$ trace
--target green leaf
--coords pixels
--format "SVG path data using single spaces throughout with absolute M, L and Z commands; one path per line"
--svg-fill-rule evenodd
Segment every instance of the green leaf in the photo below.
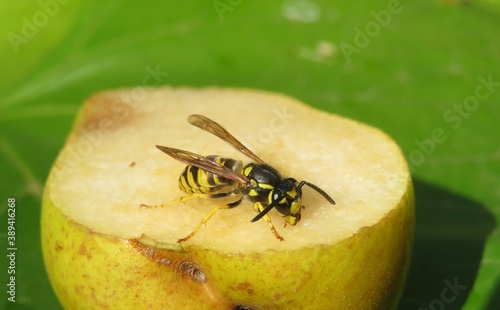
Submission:
M 1 176 L 0 241 L 6 252 L 7 198 L 16 197 L 16 304 L 9 302 L 5 292 L 0 303 L 11 309 L 60 309 L 44 270 L 39 239 L 39 216 L 43 184 L 82 102 L 94 92 L 109 88 L 151 85 L 237 86 L 271 90 L 291 95 L 319 108 L 353 118 L 381 128 L 397 140 L 407 156 L 415 179 L 417 206 L 417 228 L 412 266 L 400 309 L 493 309 L 500 299 L 500 147 L 498 136 L 500 117 L 500 38 L 500 4 L 496 1 L 382 1 L 333 3 L 325 0 L 243 1 L 168 2 L 162 1 L 35 0 L 19 2 L 5 1 L 0 4 L 0 15 L 4 38 L 0 44 L 0 139 Z M 8 284 L 8 258 L 3 254 L 0 259 L 0 283 Z

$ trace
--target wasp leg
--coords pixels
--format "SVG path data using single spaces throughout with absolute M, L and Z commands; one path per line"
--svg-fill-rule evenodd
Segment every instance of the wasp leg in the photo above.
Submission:
M 164 204 L 154 205 L 150 205 L 142 204 L 141 203 L 140 208 L 149 209 L 162 208 L 175 204 L 182 202 L 185 202 L 204 195 L 199 194 L 194 194 L 189 196 L 184 196 L 170 202 Z
M 168 203 L 156 205 L 151 205 L 141 204 L 139 208 L 150 209 L 162 208 L 179 203 L 181 203 L 197 198 L 210 199 L 227 197 L 234 194 L 234 190 L 229 192 L 210 194 L 199 194 L 199 193 L 181 197 Z
M 281 241 L 284 241 L 284 238 L 280 235 L 279 234 L 276 229 L 272 223 L 271 219 L 268 214 L 265 214 L 263 217 L 265 221 L 269 224 L 271 230 L 276 238 Z M 253 207 L 255 211 L 260 213 L 261 212 L 265 209 L 261 202 L 256 202 Z
M 202 219 L 200 223 L 190 234 L 185 237 L 178 240 L 177 243 L 181 243 L 186 241 L 193 237 L 196 233 L 201 227 L 204 224 L 219 210 L 222 209 L 230 209 L 236 207 L 241 203 L 242 199 L 243 198 L 241 198 L 236 201 L 228 204 L 226 204 L 220 205 L 215 208 L 206 216 Z

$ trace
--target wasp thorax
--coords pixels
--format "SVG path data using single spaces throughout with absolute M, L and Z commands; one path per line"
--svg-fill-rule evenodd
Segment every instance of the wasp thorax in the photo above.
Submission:
M 249 180 L 252 185 L 248 193 L 248 196 L 252 202 L 265 200 L 275 187 L 275 186 L 279 184 L 281 180 L 281 176 L 277 170 L 266 164 L 262 164 L 250 163 L 243 169 L 243 173 Z

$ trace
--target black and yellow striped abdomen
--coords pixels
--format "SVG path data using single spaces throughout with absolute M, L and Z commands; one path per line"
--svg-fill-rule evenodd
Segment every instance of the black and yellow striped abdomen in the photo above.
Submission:
M 234 181 L 222 177 L 192 165 L 188 165 L 181 174 L 179 180 L 179 188 L 183 191 L 189 194 L 209 194 L 216 193 L 220 190 L 229 186 L 234 186 Z M 217 155 L 210 155 L 205 157 L 236 172 L 240 173 L 243 168 L 242 163 L 243 162 Z

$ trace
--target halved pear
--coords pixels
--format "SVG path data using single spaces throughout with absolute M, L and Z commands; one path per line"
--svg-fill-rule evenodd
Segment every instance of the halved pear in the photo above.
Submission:
M 46 185 L 42 213 L 42 240 L 46 267 L 53 286 L 63 306 L 68 309 L 232 309 L 239 307 L 258 309 L 394 309 L 400 297 L 409 264 L 414 227 L 414 203 L 411 179 L 405 159 L 398 146 L 384 132 L 358 122 L 317 110 L 287 96 L 254 90 L 210 88 L 167 88 L 157 89 L 126 89 L 96 94 L 86 102 L 66 143 L 54 165 Z M 189 114 L 207 115 L 223 126 L 259 156 L 286 176 L 316 184 L 335 199 L 337 205 L 332 205 L 312 189 L 304 186 L 302 220 L 295 226 L 284 226 L 284 219 L 273 210 L 269 214 L 284 242 L 277 240 L 264 220 L 249 222 L 256 214 L 250 202 L 245 200 L 238 208 L 218 211 L 188 242 L 175 242 L 190 233 L 211 210 L 223 201 L 212 199 L 197 199 L 157 209 L 139 208 L 141 204 L 162 204 L 186 195 L 178 189 L 178 179 L 185 165 L 158 151 L 156 144 L 173 147 L 204 155 L 217 154 L 249 162 L 245 156 L 216 137 L 189 124 L 186 120 Z

